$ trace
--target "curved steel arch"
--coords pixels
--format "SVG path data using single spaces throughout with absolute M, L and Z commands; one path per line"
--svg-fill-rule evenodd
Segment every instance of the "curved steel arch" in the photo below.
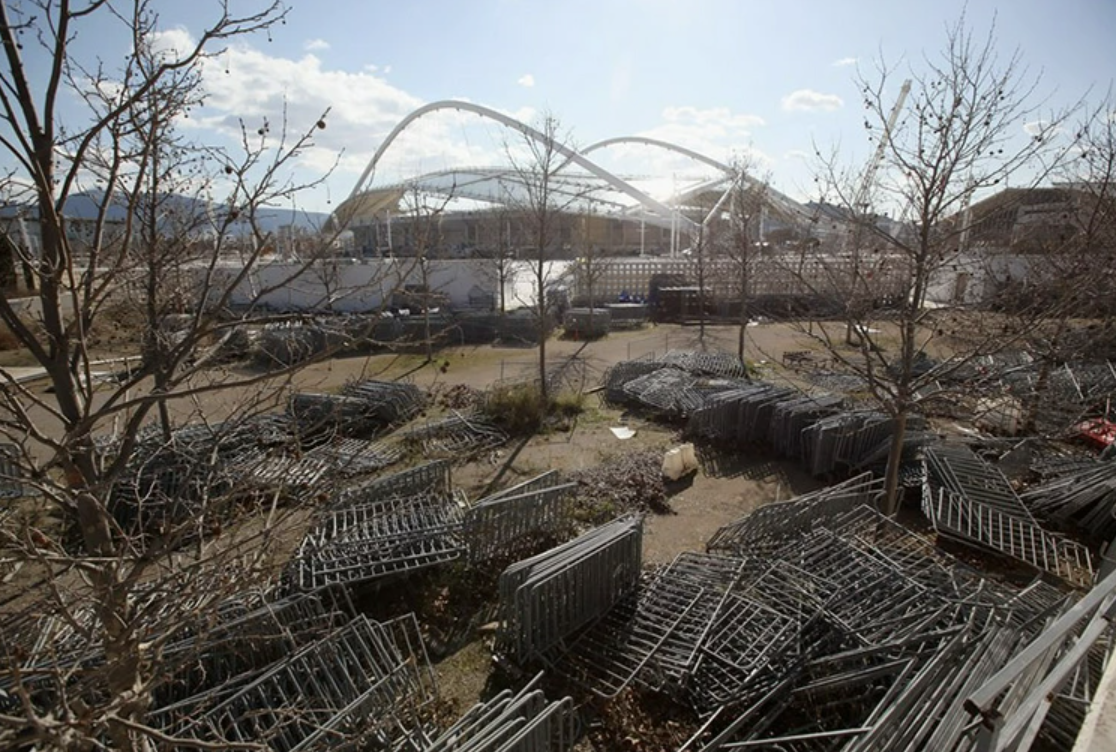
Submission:
M 573 162 L 604 181 L 617 190 L 633 198 L 646 208 L 667 217 L 674 215 L 674 210 L 639 190 L 626 181 L 597 165 L 582 155 L 558 141 L 548 138 L 541 132 L 522 122 L 486 107 L 472 103 L 452 100 L 442 100 L 422 106 L 412 112 L 396 125 L 376 151 L 350 194 L 350 200 L 362 191 L 368 181 L 374 174 L 376 166 L 387 149 L 406 127 L 419 118 L 436 111 L 449 109 L 469 112 L 490 119 L 519 132 L 526 137 L 545 144 L 548 140 L 552 142 L 555 150 L 569 162 Z M 698 225 L 682 215 L 678 219 L 693 230 Z
M 581 150 L 580 154 L 585 155 L 593 151 L 613 145 L 623 143 L 635 143 L 653 146 L 678 153 L 713 167 L 731 176 L 736 176 L 736 170 L 730 166 L 700 153 L 679 145 L 657 139 L 638 136 L 624 136 L 606 139 L 587 146 Z

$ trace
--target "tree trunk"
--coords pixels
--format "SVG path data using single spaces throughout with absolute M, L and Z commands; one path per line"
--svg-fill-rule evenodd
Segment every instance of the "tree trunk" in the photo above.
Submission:
M 745 256 L 741 258 L 740 299 L 739 329 L 738 338 L 738 358 L 743 362 L 745 361 L 746 329 L 749 320 L 747 306 L 747 257 Z
M 895 429 L 892 436 L 885 477 L 884 504 L 883 513 L 892 518 L 897 514 L 899 505 L 898 492 L 899 473 L 902 463 L 902 458 L 909 408 L 902 406 L 895 418 Z

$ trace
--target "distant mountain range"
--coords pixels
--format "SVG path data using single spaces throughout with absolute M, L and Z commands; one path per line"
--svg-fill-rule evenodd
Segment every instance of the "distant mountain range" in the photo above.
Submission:
M 275 232 L 281 227 L 292 225 L 302 230 L 318 231 L 330 217 L 328 213 L 296 210 L 287 208 L 265 207 L 258 212 L 258 220 L 263 232 Z M 79 219 L 94 219 L 98 215 L 103 199 L 103 191 L 86 191 L 69 195 L 64 203 L 63 216 Z M 198 199 L 181 195 L 168 195 L 164 204 L 167 209 L 189 216 L 200 216 L 206 212 L 206 203 Z M 123 221 L 126 216 L 126 208 L 114 201 L 109 207 L 107 216 L 110 221 Z M 0 207 L 0 216 L 13 216 L 22 209 L 26 209 L 25 216 L 31 216 L 33 212 L 30 207 L 9 206 Z

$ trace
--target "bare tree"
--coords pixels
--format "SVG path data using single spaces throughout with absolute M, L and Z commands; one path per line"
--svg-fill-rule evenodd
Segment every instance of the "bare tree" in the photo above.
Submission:
M 554 304 L 552 286 L 556 279 L 552 272 L 552 262 L 558 258 L 564 239 L 564 230 L 570 230 L 567 214 L 581 196 L 579 192 L 572 193 L 565 189 L 560 178 L 568 163 L 569 149 L 565 144 L 560 121 L 554 114 L 545 114 L 531 133 L 525 133 L 521 142 L 524 148 L 519 154 L 507 149 L 516 185 L 507 202 L 519 214 L 524 242 L 523 255 L 529 260 L 533 285 L 533 310 L 536 317 L 539 346 L 538 368 L 541 402 L 545 411 L 550 404 L 546 350 Z
M 575 280 L 578 296 L 585 295 L 589 310 L 588 325 L 590 331 L 595 331 L 594 320 L 597 296 L 601 282 L 609 273 L 613 261 L 595 241 L 593 231 L 599 216 L 590 211 L 581 213 L 577 220 L 574 236 L 574 243 L 577 254 L 575 273 Z
M 23 569 L 40 573 L 41 581 L 16 578 L 5 600 L 64 626 L 68 638 L 29 652 L 14 630 L 0 630 L 1 681 L 6 700 L 0 716 L 0 745 L 6 748 L 134 750 L 209 743 L 176 739 L 148 721 L 154 694 L 174 678 L 165 648 L 187 628 L 200 636 L 224 598 L 276 575 L 275 530 L 284 515 L 281 504 L 299 494 L 286 479 L 245 488 L 252 471 L 240 454 L 239 474 L 232 472 L 228 452 L 248 448 L 262 429 L 257 417 L 280 406 L 296 366 L 266 372 L 212 369 L 214 344 L 235 329 L 286 320 L 263 304 L 332 252 L 332 237 L 324 237 L 296 263 L 265 266 L 276 240 L 262 222 L 271 205 L 289 204 L 304 186 L 288 177 L 295 161 L 325 124 L 325 115 L 297 131 L 291 123 L 242 123 L 239 150 L 192 145 L 173 128 L 203 94 L 200 64 L 227 40 L 266 30 L 285 16 L 279 3 L 239 17 L 225 4 L 189 49 L 161 50 L 155 44 L 158 17 L 146 1 L 122 7 L 98 0 L 76 7 L 64 1 L 16 5 L 0 2 L 0 40 L 4 47 L 0 92 L 0 146 L 18 166 L 9 188 L 26 184 L 42 236 L 37 256 L 24 258 L 34 268 L 37 320 L 31 321 L 0 297 L 0 318 L 47 376 L 48 392 L 5 376 L 0 398 L 0 432 L 14 447 L 20 479 L 38 494 L 29 513 L 0 519 L 6 578 Z M 134 45 L 123 69 L 111 74 L 78 58 L 71 41 L 95 19 L 120 26 Z M 136 321 L 139 359 L 114 380 L 102 380 L 96 350 L 99 334 L 132 316 Z M 94 179 L 96 212 L 81 250 L 69 232 L 66 203 Z M 22 58 L 23 44 L 39 44 L 50 65 L 31 72 Z M 85 102 L 84 120 L 63 122 L 60 101 L 67 98 Z M 223 532 L 234 511 L 252 522 Z M 273 460 L 287 449 L 265 443 L 262 453 Z M 168 327 L 168 314 L 179 315 L 177 328 Z
M 729 237 L 724 246 L 724 254 L 734 271 L 738 307 L 738 321 L 737 354 L 743 363 L 745 357 L 746 331 L 750 316 L 749 305 L 749 288 L 752 283 L 750 276 L 756 262 L 754 249 L 762 243 L 762 227 L 764 204 L 766 197 L 766 182 L 759 182 L 747 175 L 750 166 L 741 161 L 733 165 L 737 176 L 729 200 L 729 218 L 730 228 Z
M 495 287 L 496 298 L 494 304 L 501 316 L 505 315 L 507 310 L 507 291 L 509 284 L 514 282 L 516 272 L 517 250 L 520 244 L 516 233 L 521 227 L 511 208 L 504 205 L 498 205 L 482 213 L 478 223 L 479 246 L 478 251 L 481 258 L 481 272 Z
M 841 362 L 866 378 L 873 396 L 896 421 L 886 476 L 886 512 L 896 512 L 899 471 L 908 418 L 919 404 L 921 387 L 945 375 L 941 369 L 927 371 L 918 365 L 942 334 L 932 325 L 924 302 L 935 277 L 954 260 L 969 223 L 964 210 L 975 194 L 1002 187 L 1009 177 L 1036 185 L 1070 144 L 1056 138 L 1065 114 L 1041 114 L 1033 99 L 1037 83 L 1026 78 L 1018 52 L 1004 61 L 997 57 L 994 30 L 977 39 L 961 20 L 947 29 L 944 50 L 907 74 L 912 79 L 911 101 L 894 121 L 891 116 L 895 69 L 881 65 L 874 75 L 859 75 L 868 135 L 884 141 L 879 160 L 867 166 L 868 178 L 841 169 L 834 158 L 823 157 L 819 177 L 823 196 L 849 224 L 854 246 L 844 253 L 821 249 L 831 270 L 829 295 L 836 291 L 845 301 L 847 327 L 860 335 L 852 352 L 823 326 L 812 333 Z M 967 352 L 972 355 L 1009 344 L 1018 334 L 1006 338 L 1001 330 L 973 326 Z M 877 304 L 894 295 L 888 321 L 882 325 Z M 876 207 L 885 207 L 901 221 L 883 221 Z M 953 358 L 948 368 L 959 369 L 965 358 Z M 901 279 L 898 293 L 886 286 Z
M 398 285 L 403 288 L 407 298 L 421 307 L 423 320 L 423 345 L 428 363 L 433 361 L 434 338 L 431 327 L 432 308 L 439 307 L 440 296 L 433 286 L 432 280 L 439 260 L 444 257 L 444 238 L 442 227 L 446 209 L 453 197 L 453 189 L 443 196 L 433 196 L 416 185 L 411 185 L 404 195 L 401 218 L 406 226 L 406 244 L 409 257 L 397 270 L 400 275 Z M 407 286 L 406 279 L 417 279 L 417 285 Z

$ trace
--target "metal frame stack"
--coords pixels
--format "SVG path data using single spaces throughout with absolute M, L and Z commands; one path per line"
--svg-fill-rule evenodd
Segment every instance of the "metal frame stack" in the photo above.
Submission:
M 811 525 L 794 520 L 760 551 L 749 548 L 740 580 L 729 590 L 705 640 L 692 686 L 702 689 L 691 698 L 708 719 L 684 749 L 719 750 L 750 748 L 807 750 L 976 749 L 965 700 L 1044 630 L 1044 621 L 1070 601 L 1060 590 L 1039 582 L 1021 590 L 984 579 L 916 535 L 864 506 L 843 514 L 823 515 Z M 1088 696 L 1100 677 L 1038 670 L 1019 676 L 1018 694 Z M 1040 732 L 1048 738 L 1066 738 L 1079 721 L 1055 700 L 1050 716 L 1054 722 Z M 718 641 L 720 625 L 734 608 L 740 611 L 741 640 Z M 756 656 L 762 647 L 771 647 L 774 655 Z M 991 699 L 999 694 L 995 688 L 985 693 Z M 756 526 L 766 532 L 774 523 Z
M 413 614 L 381 624 L 360 615 L 343 627 L 243 681 L 162 709 L 158 717 L 175 736 L 241 744 L 264 744 L 277 752 L 291 752 L 319 748 L 319 743 L 343 735 L 348 744 L 363 739 L 367 744 L 388 745 L 415 722 L 418 709 L 434 698 L 433 677 Z
M 499 582 L 500 614 L 497 642 L 499 652 L 520 666 L 542 659 L 575 632 L 603 615 L 636 586 L 640 571 L 642 551 L 642 517 L 623 517 L 595 529 L 571 541 L 508 567 L 501 575 Z
M 566 752 L 574 747 L 578 732 L 577 712 L 570 697 L 552 702 L 547 701 L 541 690 L 535 689 L 541 678 L 541 673 L 517 693 L 505 689 L 489 700 L 475 705 L 447 730 L 437 736 L 417 729 L 393 748 L 398 752 Z
M 728 353 L 670 350 L 658 359 L 651 357 L 618 363 L 605 373 L 603 381 L 606 391 L 606 399 L 615 404 L 626 404 L 656 411 L 668 419 L 685 418 L 700 410 L 714 394 L 746 385 L 746 370 L 739 358 Z
M 844 405 L 844 398 L 832 395 L 801 396 L 779 402 L 774 408 L 769 427 L 768 442 L 778 454 L 793 458 L 802 457 L 804 452 L 804 431 L 818 421 L 835 413 Z
M 19 461 L 20 455 L 19 447 L 13 444 L 0 443 L 0 498 L 10 499 L 23 497 L 27 494 L 27 490 L 22 480 L 24 474 Z M 0 510 L 0 517 L 4 512 Z
M 707 551 L 743 556 L 763 555 L 817 526 L 863 505 L 875 506 L 883 492 L 884 481 L 867 472 L 841 483 L 785 501 L 765 505 L 746 516 L 717 530 L 707 543 Z
M 287 569 L 288 585 L 296 590 L 312 590 L 336 584 L 373 580 L 406 574 L 457 559 L 467 550 L 462 535 L 462 507 L 450 488 L 448 462 L 436 462 L 343 491 L 336 502 L 322 509 L 314 526 L 306 535 Z
M 452 415 L 414 426 L 398 434 L 400 440 L 417 446 L 426 457 L 448 456 L 457 459 L 465 459 L 478 452 L 500 446 L 507 442 L 508 434 L 481 413 L 463 414 L 453 410 Z
M 878 493 L 879 484 L 866 480 L 827 501 L 815 498 L 770 505 L 772 512 L 753 522 L 751 534 L 736 536 L 737 556 L 683 554 L 667 567 L 645 574 L 639 586 L 550 657 L 563 675 L 605 698 L 615 697 L 629 684 L 664 692 L 692 706 L 706 721 L 683 749 L 777 748 L 790 750 L 973 749 L 973 728 L 963 701 L 1043 630 L 1044 621 L 1071 600 L 1061 591 L 1039 581 L 1023 589 L 986 580 L 922 538 L 866 506 L 848 507 L 855 495 Z M 1021 679 L 1022 693 L 1039 688 L 1087 697 L 1100 678 L 1094 674 L 1055 675 L 1036 671 Z M 1078 719 L 1059 707 L 1047 736 L 1062 738 Z
M 924 452 L 927 469 L 927 478 L 923 488 L 922 509 L 939 535 L 1005 555 L 1055 575 L 1077 586 L 1090 584 L 1093 577 L 1091 555 L 1086 547 L 1042 528 L 1000 471 L 984 462 L 964 445 L 942 445 L 929 448 Z
M 1116 536 L 1116 461 L 1091 459 L 1086 462 L 1081 462 L 1066 472 L 1028 489 L 1020 495 L 1022 503 L 1037 516 L 1056 525 L 1075 528 L 1094 540 L 1107 541 Z
M 537 477 L 479 500 L 465 512 L 464 529 L 470 564 L 514 554 L 533 541 L 533 536 L 549 533 L 553 534 L 570 525 L 572 494 L 578 485 L 573 483 L 559 484 L 557 471 L 550 471 Z
M 341 390 L 343 395 L 364 401 L 368 407 L 368 414 L 387 426 L 401 423 L 411 419 L 421 411 L 425 403 L 426 395 L 419 387 L 409 383 L 392 381 L 365 380 L 348 384 Z

